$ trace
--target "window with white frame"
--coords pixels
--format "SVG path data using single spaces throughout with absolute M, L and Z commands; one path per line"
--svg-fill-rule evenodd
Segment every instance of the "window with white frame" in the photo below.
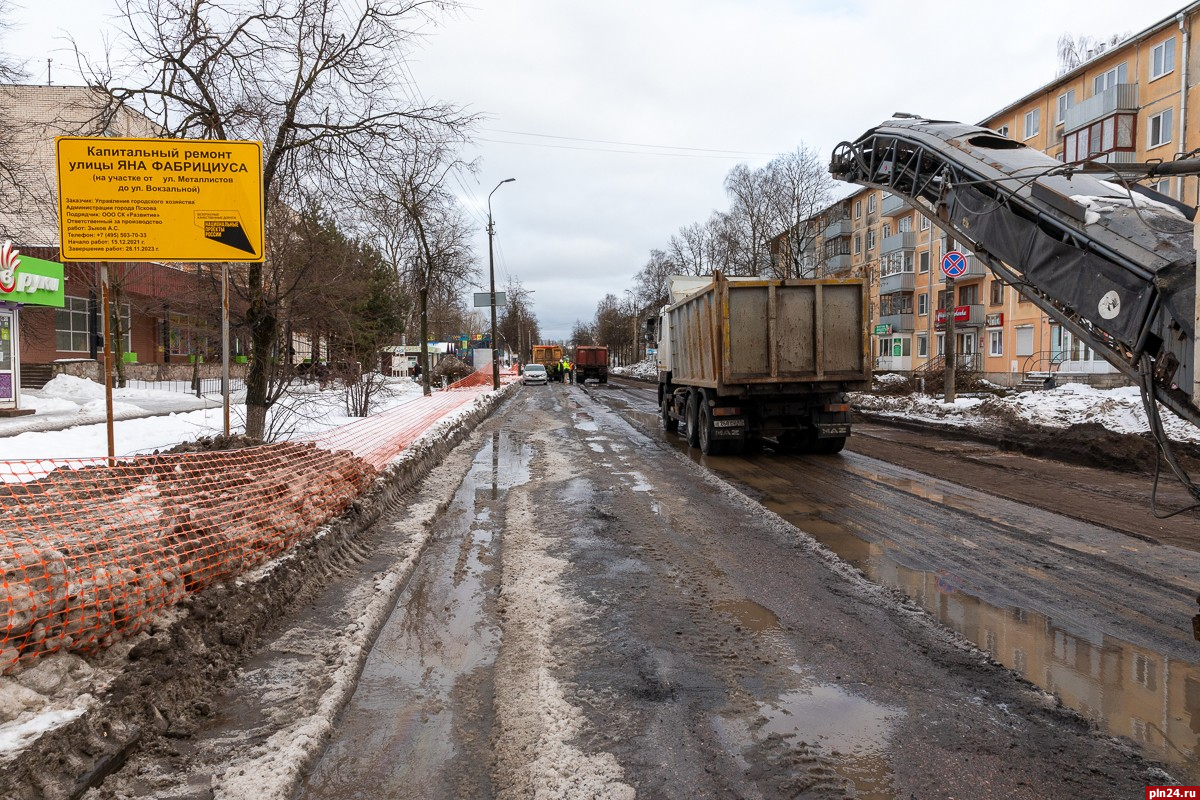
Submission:
M 900 219 L 897 224 L 898 232 L 910 232 L 912 229 L 912 220 L 911 216 L 907 216 Z
M 989 356 L 1003 356 L 1003 329 L 988 330 L 989 351 L 988 352 Z
M 890 223 L 884 223 L 882 227 L 881 237 L 885 239 L 889 237 L 892 232 Z
M 1150 76 L 1151 81 L 1174 71 L 1175 45 L 1175 39 L 1173 35 L 1152 48 Z
M 928 358 L 928 335 L 924 333 L 917 334 L 917 356 L 923 358 Z
M 1074 100 L 1075 94 L 1074 89 L 1072 89 L 1058 96 L 1057 101 L 1057 113 L 1056 124 L 1063 124 L 1065 120 L 1065 115 L 1067 111 L 1074 106 Z
M 866 242 L 866 248 L 869 252 L 871 250 L 875 247 L 876 239 L 876 232 L 873 228 L 867 231 Z
M 1009 136 L 1009 125 L 1003 125 L 996 129 L 996 131 L 1000 136 L 1007 137 Z
M 929 218 L 923 214 L 920 217 L 920 231 L 927 231 L 930 229 L 931 225 Z
M 919 254 L 918 265 L 919 263 L 918 269 L 919 273 L 924 274 L 928 273 L 930 269 L 930 255 L 929 251 L 924 251 Z
M 1168 178 L 1161 178 L 1148 184 L 1148 188 L 1161 194 L 1169 196 L 1172 196 L 1172 179 Z
M 1127 83 L 1127 65 L 1123 63 L 1095 77 L 1093 83 L 1093 94 L 1099 94 L 1116 85 Z
M 1024 115 L 1024 139 L 1029 139 L 1039 134 L 1040 130 L 1040 109 L 1035 108 Z
M 876 209 L 876 196 L 873 192 L 868 197 L 867 213 L 874 213 Z
M 990 305 L 1001 305 L 1004 301 L 1004 281 L 1000 279 L 993 279 L 990 284 Z
M 928 315 L 929 309 L 929 297 L 927 293 L 919 293 L 917 297 L 917 313 L 922 316 Z
M 853 253 L 856 255 L 861 253 L 862 247 L 861 249 L 862 240 L 860 234 L 855 234 L 853 242 Z
M 862 205 L 861 200 L 855 202 L 854 207 L 854 218 L 859 220 L 862 216 Z
M 1151 148 L 1171 142 L 1171 133 L 1173 110 L 1169 108 L 1157 114 L 1149 117 L 1148 144 Z
M 936 355 L 945 355 L 945 337 L 944 333 L 938 333 L 936 336 Z

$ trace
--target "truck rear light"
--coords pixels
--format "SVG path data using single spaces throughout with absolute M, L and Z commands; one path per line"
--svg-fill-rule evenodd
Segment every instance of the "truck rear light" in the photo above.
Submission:
M 737 407 L 717 407 L 713 409 L 713 417 L 732 416 L 738 416 L 742 414 L 742 410 Z
M 850 403 L 829 403 L 824 406 L 824 411 L 831 413 L 850 413 Z

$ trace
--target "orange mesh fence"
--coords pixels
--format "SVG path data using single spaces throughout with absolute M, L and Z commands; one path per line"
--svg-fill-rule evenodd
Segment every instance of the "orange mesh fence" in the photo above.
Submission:
M 487 364 L 469 375 L 449 385 L 446 389 L 450 390 L 480 387 L 490 388 L 492 384 L 492 365 L 489 361 Z M 501 367 L 500 374 L 502 383 L 512 381 L 518 374 L 517 367 Z
M 104 458 L 0 462 L 0 674 L 58 649 L 90 654 L 144 628 L 158 611 L 178 603 L 187 593 L 241 573 L 285 552 L 343 511 L 368 488 L 380 469 L 439 419 L 474 400 L 477 392 L 440 392 L 408 402 L 388 412 L 334 429 L 305 442 L 271 444 L 238 450 L 131 457 L 110 466 Z

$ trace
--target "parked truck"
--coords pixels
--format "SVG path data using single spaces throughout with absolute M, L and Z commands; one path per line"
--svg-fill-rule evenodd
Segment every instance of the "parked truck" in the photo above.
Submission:
M 728 278 L 717 272 L 710 277 L 671 276 L 669 302 L 659 313 L 656 357 L 661 417 L 665 430 L 675 432 L 681 422 L 686 426 L 688 444 L 709 455 L 740 451 L 770 440 L 778 450 L 832 454 L 840 451 L 850 433 L 850 406 L 845 393 L 870 389 L 871 373 L 866 327 L 867 291 L 862 279 L 790 279 Z
M 559 345 L 533 345 L 532 350 L 532 362 L 541 364 L 546 367 L 550 380 L 561 380 L 556 366 L 561 360 L 563 356 L 563 348 Z
M 608 346 L 592 346 L 582 345 L 576 347 L 574 360 L 575 368 L 575 380 L 581 384 L 590 378 L 602 384 L 607 383 L 608 369 Z

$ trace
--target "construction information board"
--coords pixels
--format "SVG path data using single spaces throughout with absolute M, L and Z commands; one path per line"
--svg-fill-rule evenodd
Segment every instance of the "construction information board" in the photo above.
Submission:
M 123 139 L 104 137 L 56 137 L 60 240 L 62 261 L 259 262 L 264 260 L 262 148 L 261 142 L 163 139 Z

